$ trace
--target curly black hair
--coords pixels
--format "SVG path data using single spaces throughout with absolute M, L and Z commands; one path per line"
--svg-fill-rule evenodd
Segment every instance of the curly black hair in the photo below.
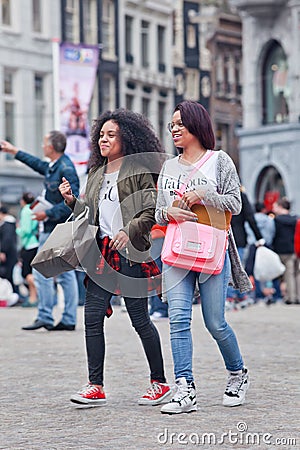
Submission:
M 103 165 L 106 160 L 101 154 L 98 143 L 100 132 L 105 122 L 110 120 L 117 124 L 119 128 L 119 135 L 122 152 L 124 156 L 137 154 L 156 153 L 158 157 L 153 157 L 143 158 L 143 162 L 156 180 L 159 173 L 164 159 L 165 152 L 157 136 L 156 135 L 150 122 L 144 115 L 128 110 L 121 108 L 114 111 L 104 111 L 98 118 L 93 120 L 90 134 L 91 148 L 91 154 L 89 164 L 90 169 Z

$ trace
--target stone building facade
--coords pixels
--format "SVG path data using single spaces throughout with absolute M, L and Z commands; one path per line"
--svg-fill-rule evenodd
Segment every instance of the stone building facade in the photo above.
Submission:
M 31 0 L 9 0 L 1 3 L 0 10 L 0 87 L 1 91 L 0 112 L 0 137 L 6 139 L 38 156 L 42 156 L 42 150 L 41 145 L 44 132 L 53 128 L 53 82 L 52 39 L 60 37 L 60 1 L 39 0 L 39 3 Z M 22 164 L 13 160 L 6 154 L 0 152 L 0 197 L 2 202 L 15 204 L 25 190 L 39 191 L 41 186 L 41 178 L 36 175 Z
M 230 0 L 232 6 L 238 10 L 242 19 L 243 30 L 243 126 L 238 131 L 240 146 L 240 169 L 242 180 L 252 201 L 264 199 L 269 206 L 279 196 L 286 196 L 291 200 L 294 212 L 300 213 L 300 183 L 299 178 L 300 154 L 300 0 L 294 0 Z

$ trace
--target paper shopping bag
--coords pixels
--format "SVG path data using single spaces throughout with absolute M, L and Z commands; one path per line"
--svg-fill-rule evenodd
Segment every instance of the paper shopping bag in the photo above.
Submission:
M 31 265 L 43 275 L 47 278 L 53 277 L 59 275 L 64 272 L 69 271 L 81 266 L 81 262 L 85 259 L 90 251 L 92 246 L 96 246 L 96 234 L 99 227 L 88 224 L 88 218 L 84 217 L 74 221 L 69 221 L 57 225 L 50 235 L 33 260 Z

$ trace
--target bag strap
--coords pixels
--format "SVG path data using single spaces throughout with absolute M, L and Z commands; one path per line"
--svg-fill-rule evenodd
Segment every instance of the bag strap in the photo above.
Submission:
M 193 176 L 204 164 L 213 154 L 213 151 L 210 150 L 202 157 L 190 174 L 187 180 L 184 184 L 182 184 L 180 188 L 177 192 L 181 196 L 184 192 L 190 180 Z
M 79 220 L 83 218 L 88 218 L 89 212 L 89 207 L 86 205 L 84 210 L 83 210 L 76 218 L 73 211 L 70 216 L 66 219 L 66 223 L 67 222 L 74 218 L 74 222 L 75 221 Z

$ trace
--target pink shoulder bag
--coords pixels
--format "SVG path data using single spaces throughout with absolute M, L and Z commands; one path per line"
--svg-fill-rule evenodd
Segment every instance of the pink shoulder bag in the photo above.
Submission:
M 214 226 L 192 221 L 185 221 L 183 222 L 171 222 L 168 224 L 161 255 L 161 259 L 166 264 L 184 269 L 211 274 L 219 274 L 223 269 L 228 238 L 228 230 L 214 227 Z M 191 173 L 186 183 L 182 185 L 179 191 L 179 195 L 182 196 L 190 179 L 212 155 L 212 152 L 208 152 L 199 162 L 195 168 Z

